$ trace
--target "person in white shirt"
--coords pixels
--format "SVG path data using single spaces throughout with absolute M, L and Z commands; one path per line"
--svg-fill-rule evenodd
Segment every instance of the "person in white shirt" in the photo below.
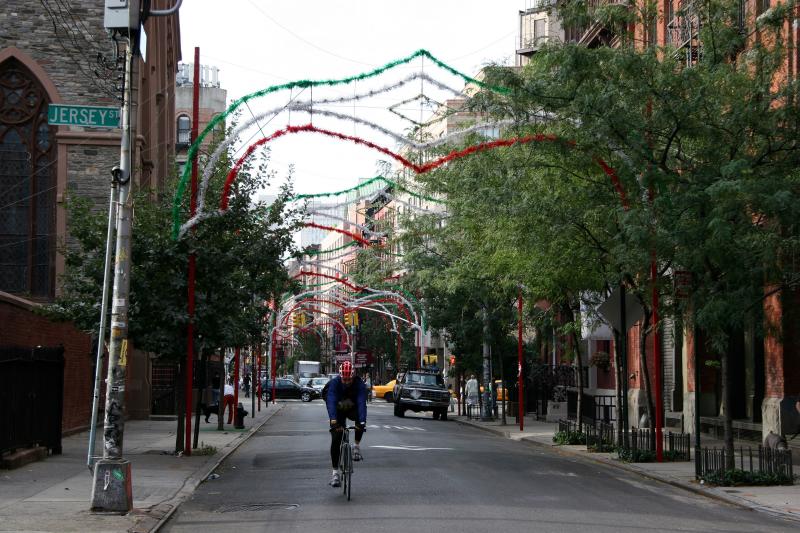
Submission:
M 478 405 L 479 386 L 474 374 L 472 374 L 466 384 L 467 406 Z
M 223 416 L 226 408 L 228 410 L 228 418 L 227 423 L 232 425 L 233 421 L 233 416 L 235 407 L 234 402 L 234 388 L 228 380 L 224 387 L 224 406 L 222 411 L 219 416 Z

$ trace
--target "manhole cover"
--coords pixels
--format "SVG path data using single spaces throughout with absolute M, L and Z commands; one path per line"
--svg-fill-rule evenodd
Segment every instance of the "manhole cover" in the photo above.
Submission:
M 294 510 L 299 508 L 299 504 L 287 503 L 255 503 L 253 504 L 239 504 L 223 505 L 215 511 L 219 513 L 242 512 L 254 512 L 270 510 Z

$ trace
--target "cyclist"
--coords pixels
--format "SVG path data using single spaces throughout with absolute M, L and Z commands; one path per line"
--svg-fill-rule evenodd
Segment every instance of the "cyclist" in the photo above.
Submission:
M 339 458 L 342 434 L 349 418 L 355 422 L 355 442 L 353 450 L 353 460 L 358 461 L 362 459 L 360 451 L 360 443 L 366 428 L 366 417 L 367 411 L 366 400 L 367 392 L 365 384 L 359 377 L 355 376 L 353 365 L 350 361 L 344 361 L 340 366 L 338 376 L 329 381 L 324 396 L 329 416 L 331 439 L 330 452 L 333 470 L 330 486 L 339 487 L 341 482 L 338 470 Z

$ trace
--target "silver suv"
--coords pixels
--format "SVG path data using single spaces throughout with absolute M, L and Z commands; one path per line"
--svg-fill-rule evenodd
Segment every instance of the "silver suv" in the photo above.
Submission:
M 407 409 L 415 412 L 432 411 L 433 419 L 447 420 L 447 415 L 450 399 L 450 394 L 444 383 L 442 374 L 434 371 L 418 370 L 413 370 L 405 373 L 396 386 L 394 398 L 394 416 L 403 417 Z

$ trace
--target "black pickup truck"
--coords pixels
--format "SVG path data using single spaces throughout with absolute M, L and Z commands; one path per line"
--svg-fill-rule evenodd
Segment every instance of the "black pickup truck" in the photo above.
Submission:
M 435 371 L 413 370 L 405 373 L 396 386 L 394 393 L 394 415 L 398 417 L 404 417 L 406 409 L 416 412 L 431 411 L 434 419 L 446 420 L 450 401 L 450 394 L 445 385 L 442 374 Z

